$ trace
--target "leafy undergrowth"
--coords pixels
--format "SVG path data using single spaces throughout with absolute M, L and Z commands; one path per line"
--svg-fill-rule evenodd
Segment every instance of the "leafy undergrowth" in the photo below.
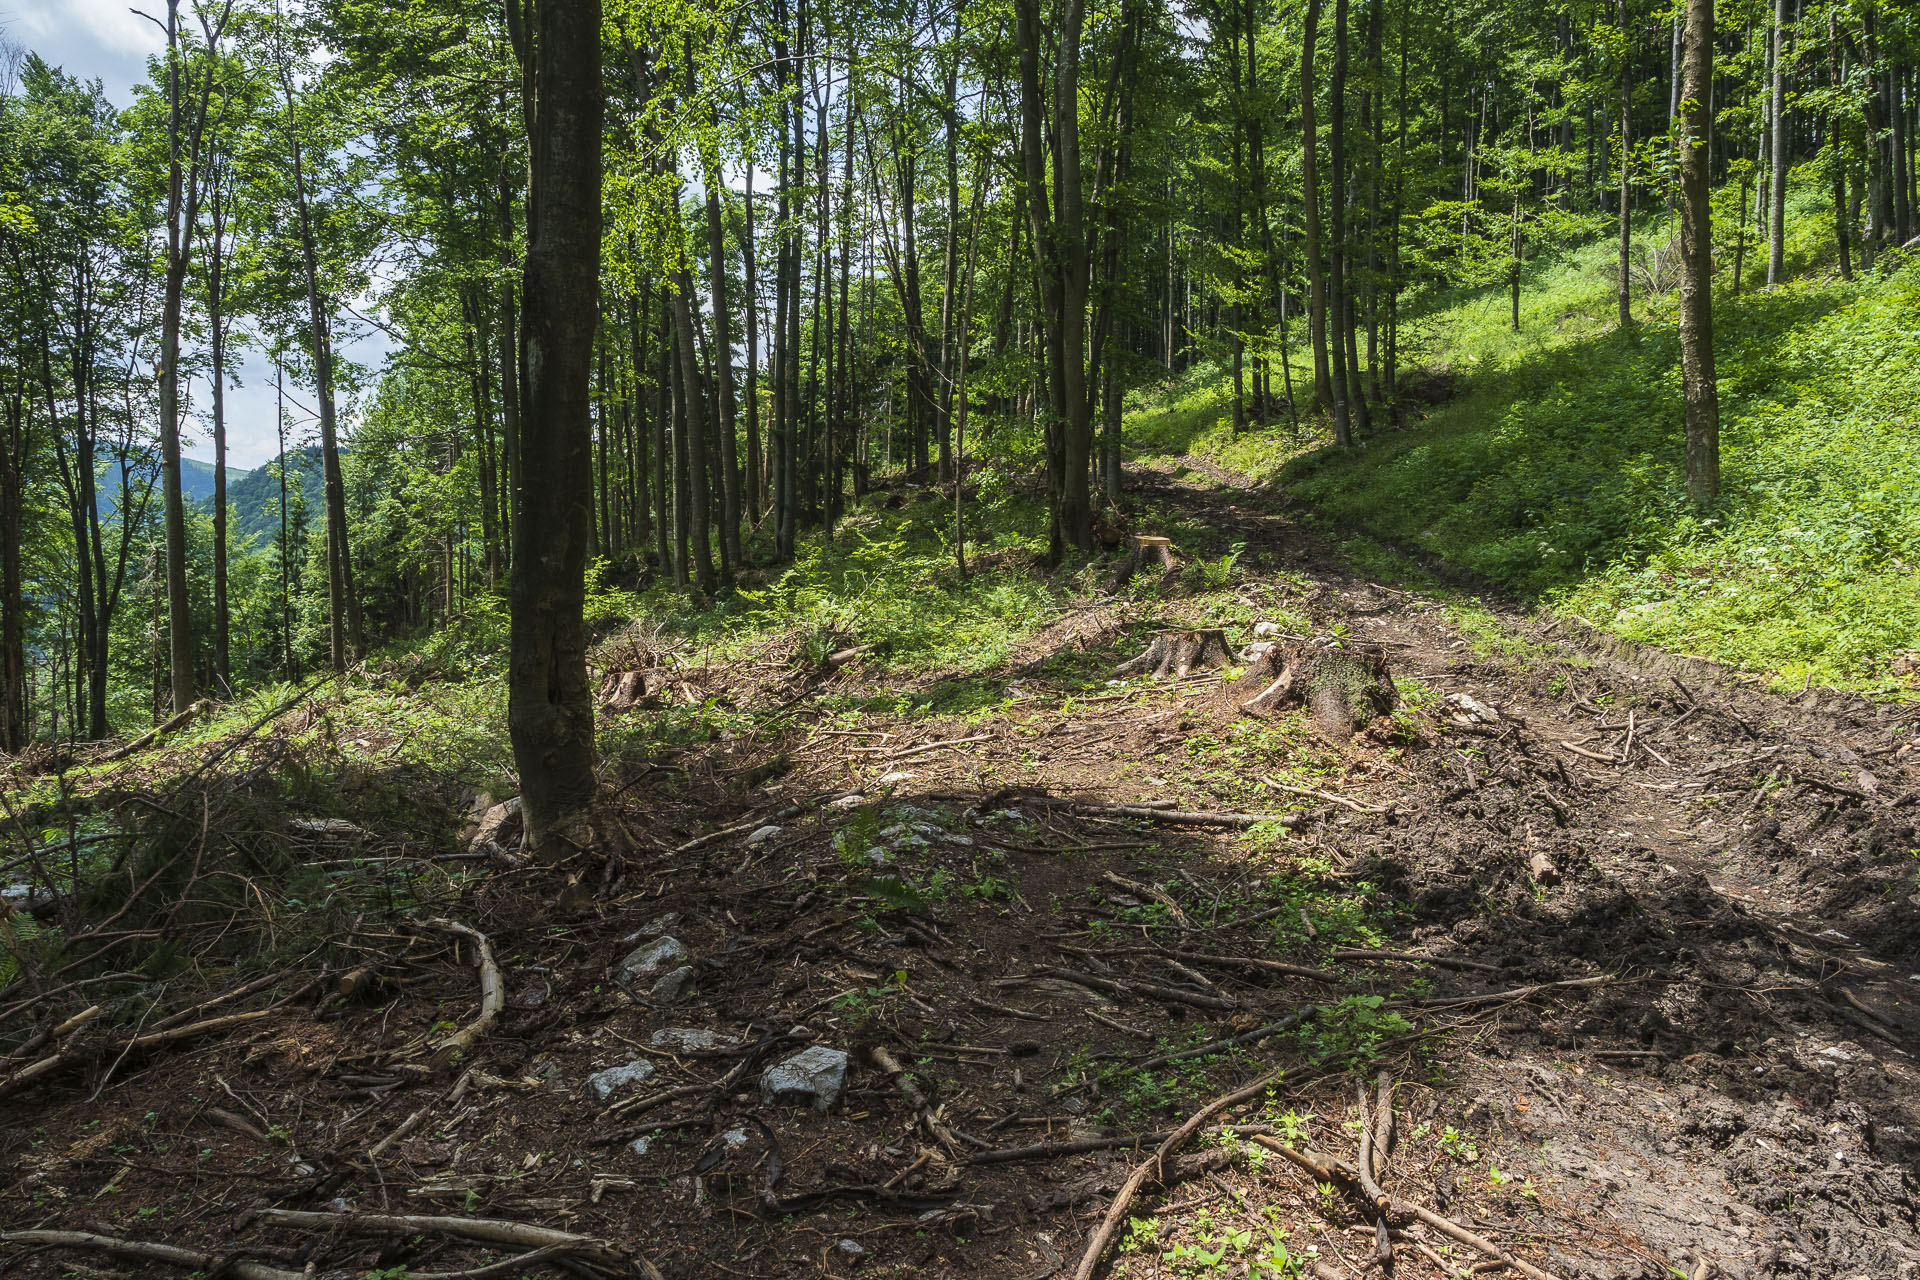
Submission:
M 1722 426 L 1723 500 L 1709 516 L 1698 516 L 1685 500 L 1675 297 L 1654 297 L 1631 331 L 1615 328 L 1607 246 L 1598 245 L 1536 267 L 1523 299 L 1521 332 L 1511 332 L 1502 291 L 1445 298 L 1419 320 L 1431 367 L 1463 380 L 1463 393 L 1409 430 L 1382 430 L 1350 454 L 1323 447 L 1324 435 L 1298 439 L 1285 428 L 1234 438 L 1225 423 L 1224 382 L 1202 371 L 1128 423 L 1142 453 L 1191 452 L 1258 479 L 1277 480 L 1331 524 L 1437 557 L 1484 582 L 1631 638 L 1755 670 L 1779 688 L 1812 682 L 1893 697 L 1913 695 L 1895 659 L 1920 644 L 1920 463 L 1913 406 L 1920 401 L 1920 264 L 1906 263 L 1855 283 L 1808 277 L 1774 291 L 1716 296 L 1716 341 Z

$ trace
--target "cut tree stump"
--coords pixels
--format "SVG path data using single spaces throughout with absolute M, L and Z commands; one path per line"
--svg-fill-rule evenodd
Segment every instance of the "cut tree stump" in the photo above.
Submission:
M 1170 539 L 1164 536 L 1144 535 L 1132 535 L 1127 539 L 1131 552 L 1116 571 L 1112 586 L 1116 590 L 1124 586 L 1134 577 L 1144 572 L 1152 572 L 1164 576 L 1172 573 L 1177 567 L 1178 562 L 1172 551 Z
M 1264 717 L 1291 707 L 1305 705 L 1324 730 L 1341 738 L 1350 736 L 1357 727 L 1392 711 L 1398 700 L 1383 650 L 1377 646 L 1322 637 L 1305 642 L 1280 645 L 1262 655 L 1248 670 L 1242 682 L 1256 682 L 1260 691 L 1241 705 L 1246 712 Z
M 659 668 L 610 673 L 602 683 L 601 695 L 608 710 L 621 710 L 633 707 L 655 697 L 671 683 L 671 676 L 666 670 Z
M 1156 636 L 1144 653 L 1115 667 L 1115 675 L 1128 676 L 1150 674 L 1157 678 L 1183 677 L 1197 670 L 1206 670 L 1230 665 L 1237 660 L 1221 629 L 1211 628 L 1163 632 Z

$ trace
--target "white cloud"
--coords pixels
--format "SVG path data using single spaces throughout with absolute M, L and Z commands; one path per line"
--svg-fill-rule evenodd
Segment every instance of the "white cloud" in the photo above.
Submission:
M 77 50 L 91 44 L 110 56 L 142 56 L 160 50 L 165 41 L 159 27 L 133 13 L 125 0 L 15 0 L 13 17 L 19 24 L 20 42 L 34 48 L 46 41 Z M 153 15 L 164 20 L 164 0 L 158 0 L 162 10 Z

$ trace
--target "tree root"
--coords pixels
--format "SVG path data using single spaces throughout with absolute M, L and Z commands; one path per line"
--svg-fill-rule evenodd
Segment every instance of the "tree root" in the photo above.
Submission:
M 234 1277 L 238 1280 L 304 1280 L 306 1273 L 278 1268 L 262 1263 L 152 1242 L 138 1241 L 86 1232 L 47 1230 L 0 1231 L 0 1243 L 101 1252 L 120 1257 L 160 1263 L 186 1270 Z
M 357 1234 L 386 1235 L 436 1234 L 485 1243 L 515 1245 L 537 1250 L 562 1252 L 603 1269 L 660 1280 L 660 1272 L 646 1259 L 627 1256 L 605 1239 L 509 1220 L 433 1215 L 316 1212 L 268 1208 L 256 1212 L 255 1219 L 272 1226 L 328 1229 Z

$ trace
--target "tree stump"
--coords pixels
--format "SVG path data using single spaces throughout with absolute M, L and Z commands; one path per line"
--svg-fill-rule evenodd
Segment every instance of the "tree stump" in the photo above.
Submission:
M 1166 577 L 1174 571 L 1178 562 L 1171 549 L 1171 541 L 1168 537 L 1148 535 L 1131 535 L 1128 539 L 1131 550 L 1114 575 L 1112 589 L 1118 590 L 1140 573 L 1151 571 Z
M 671 683 L 671 676 L 662 668 L 609 673 L 602 683 L 601 696 L 608 710 L 623 710 L 636 706 L 656 696 Z
M 1323 636 L 1306 642 L 1280 645 L 1263 654 L 1242 679 L 1259 683 L 1261 691 L 1241 705 L 1250 714 L 1262 717 L 1293 706 L 1306 705 L 1321 728 L 1340 738 L 1350 737 L 1357 727 L 1391 711 L 1398 701 L 1383 648 L 1360 642 L 1344 642 Z
M 1163 632 L 1156 636 L 1144 653 L 1115 667 L 1115 675 L 1126 676 L 1150 674 L 1156 678 L 1184 677 L 1196 670 L 1212 669 L 1232 664 L 1237 659 L 1220 628 Z

